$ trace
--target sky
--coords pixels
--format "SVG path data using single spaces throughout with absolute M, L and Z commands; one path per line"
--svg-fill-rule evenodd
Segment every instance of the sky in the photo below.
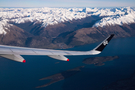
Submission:
M 0 7 L 124 7 L 126 6 L 135 7 L 135 0 L 0 0 Z

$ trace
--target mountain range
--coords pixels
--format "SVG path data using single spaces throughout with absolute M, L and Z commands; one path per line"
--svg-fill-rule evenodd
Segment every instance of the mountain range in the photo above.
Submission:
M 135 8 L 130 7 L 112 8 L 51 8 L 45 7 L 43 8 L 0 8 L 0 44 L 18 46 L 32 47 L 49 48 L 60 48 L 62 49 L 67 48 L 71 48 L 75 46 L 83 45 L 97 42 L 98 41 L 102 40 L 108 36 L 108 35 L 113 33 L 115 34 L 115 38 L 124 37 L 130 37 L 135 36 Z

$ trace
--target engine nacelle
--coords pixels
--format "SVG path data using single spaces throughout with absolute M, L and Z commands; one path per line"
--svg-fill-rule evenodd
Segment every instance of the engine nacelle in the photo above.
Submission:
M 62 55 L 46 55 L 54 59 L 65 61 L 69 61 L 69 59 Z

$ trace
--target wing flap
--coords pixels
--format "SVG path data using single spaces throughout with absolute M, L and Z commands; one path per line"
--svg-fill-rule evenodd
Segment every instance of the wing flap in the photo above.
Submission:
M 23 54 L 30 55 L 36 55 L 36 54 L 33 50 L 23 49 L 16 49 L 12 48 L 10 49 L 14 54 L 18 54 L 23 55 Z

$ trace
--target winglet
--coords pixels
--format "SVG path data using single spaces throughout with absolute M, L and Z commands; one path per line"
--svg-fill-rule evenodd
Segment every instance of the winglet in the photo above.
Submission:
M 112 38 L 113 38 L 114 34 L 109 35 L 103 42 L 102 42 L 95 48 L 94 49 L 94 50 L 99 51 L 101 52 L 108 44 Z

